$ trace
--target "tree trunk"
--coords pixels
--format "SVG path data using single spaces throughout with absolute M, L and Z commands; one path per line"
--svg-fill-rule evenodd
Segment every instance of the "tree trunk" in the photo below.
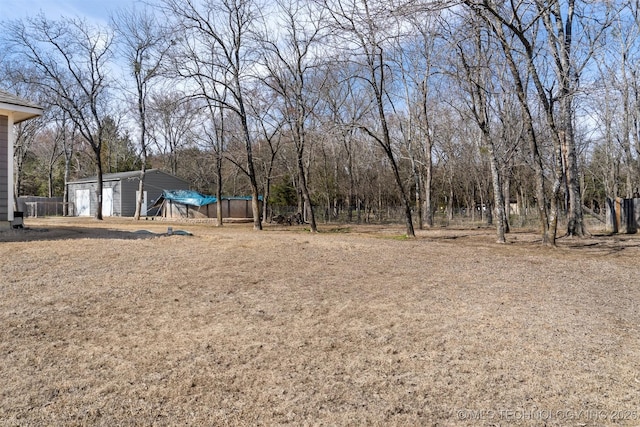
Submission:
M 498 161 L 495 152 L 495 148 L 493 142 L 489 141 L 488 145 L 490 154 L 490 163 L 494 196 L 494 200 L 496 221 L 497 243 L 506 243 L 505 234 L 506 229 L 505 222 L 505 204 L 501 176 L 499 172 Z
M 310 224 L 310 228 L 312 233 L 317 233 L 317 227 L 314 210 L 306 181 L 306 178 L 304 169 L 304 165 L 302 157 L 299 154 L 298 159 L 298 166 L 299 178 L 303 201 L 303 215 L 306 219 L 307 212 L 309 216 L 308 220 Z
M 549 237 L 547 242 L 551 246 L 555 246 L 557 233 L 559 209 L 559 198 L 562 179 L 563 176 L 562 171 L 562 158 L 561 147 L 556 143 L 554 153 L 554 181 L 552 187 L 550 204 L 551 202 L 549 217 Z
M 449 183 L 449 196 L 447 202 L 447 217 L 448 221 L 452 221 L 453 219 L 453 206 L 454 194 L 453 185 L 451 181 Z
M 65 157 L 64 178 L 63 201 L 63 216 L 69 216 L 69 197 L 68 186 L 67 184 L 69 179 L 70 173 L 70 162 Z
M 583 214 L 578 166 L 573 131 L 573 125 L 569 116 L 566 127 L 568 131 L 564 136 L 563 141 L 565 146 L 563 152 L 567 156 L 565 157 L 566 167 L 566 175 L 569 200 L 568 222 L 567 235 L 574 236 L 583 237 L 588 234 L 585 227 Z
M 268 221 L 270 223 L 271 221 L 270 216 L 268 211 L 269 209 L 270 189 L 271 183 L 271 179 L 268 175 L 265 181 L 265 187 L 263 197 L 263 217 L 264 221 Z
M 566 170 L 567 189 L 569 201 L 567 235 L 583 237 L 588 234 L 585 228 L 583 216 L 579 175 L 575 143 L 575 136 L 573 126 L 573 119 L 575 115 L 573 101 L 574 97 L 573 93 L 579 76 L 574 75 L 574 67 L 572 63 L 572 45 L 573 41 L 572 32 L 572 26 L 575 10 L 575 0 L 568 0 L 566 14 L 563 22 L 559 2 L 555 2 L 549 7 L 545 7 L 541 12 L 541 16 L 549 34 L 548 39 L 554 61 L 556 75 L 559 86 L 560 115 L 559 138 Z
M 247 160 L 247 172 L 250 182 L 252 197 L 252 210 L 254 230 L 262 230 L 261 215 L 259 201 L 259 194 L 252 152 L 252 144 L 251 137 L 247 121 L 247 116 L 242 97 L 238 97 L 238 103 L 240 108 L 239 115 L 244 135 L 245 145 Z M 239 92 L 240 86 L 239 76 L 236 75 L 236 87 Z
M 138 192 L 136 203 L 136 207 L 134 215 L 134 220 L 139 220 L 141 216 L 142 205 L 144 200 L 144 183 L 146 172 L 146 153 L 143 154 L 142 164 L 139 177 Z M 143 152 L 147 151 L 143 147 Z
M 71 171 L 71 164 L 72 156 L 73 152 L 68 140 L 66 134 L 66 129 L 63 137 L 64 159 L 65 159 L 64 168 L 64 179 L 63 202 L 63 216 L 69 216 L 69 204 L 68 183 Z M 63 119 L 63 126 L 67 126 L 66 125 Z
M 425 171 L 424 184 L 425 198 L 424 202 L 425 206 L 424 211 L 424 222 L 427 227 L 432 228 L 434 223 L 433 219 L 432 190 L 433 173 L 432 156 L 432 145 L 431 140 L 428 136 L 426 143 L 425 152 Z
M 415 184 L 416 208 L 416 214 L 418 222 L 418 227 L 420 230 L 424 229 L 423 220 L 423 206 L 424 202 L 422 198 L 422 187 L 421 176 L 417 165 L 412 157 Z
M 218 152 L 216 155 L 216 196 L 217 200 L 216 207 L 216 215 L 217 221 L 216 226 L 219 227 L 223 226 L 222 194 L 223 190 L 222 179 L 222 153 Z M 268 193 L 267 193 L 263 202 L 266 208 L 267 203 L 266 198 L 268 198 Z
M 99 152 L 96 152 L 97 183 L 96 194 L 97 205 L 95 215 L 94 215 L 96 220 L 103 220 L 102 208 L 103 204 L 102 196 L 103 194 L 103 177 L 102 164 Z
M 510 185 L 511 177 L 509 172 L 511 170 L 509 166 L 507 166 L 507 172 L 502 176 L 503 192 L 504 218 L 505 233 L 510 233 L 510 220 L 511 208 L 510 189 Z

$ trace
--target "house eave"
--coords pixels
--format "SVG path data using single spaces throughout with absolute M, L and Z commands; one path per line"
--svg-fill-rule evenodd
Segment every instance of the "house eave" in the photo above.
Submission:
M 37 107 L 16 105 L 14 104 L 0 103 L 0 114 L 5 115 L 13 115 L 13 123 L 16 124 L 29 119 L 43 115 L 43 109 Z

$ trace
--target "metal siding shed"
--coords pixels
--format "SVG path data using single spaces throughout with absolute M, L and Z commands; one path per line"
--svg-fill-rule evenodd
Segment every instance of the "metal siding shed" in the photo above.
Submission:
M 113 188 L 113 216 L 133 217 L 135 213 L 136 195 L 138 188 L 140 171 L 129 171 L 103 175 L 104 188 Z M 162 191 L 168 189 L 189 189 L 189 183 L 178 177 L 156 169 L 146 170 L 144 190 L 147 194 L 147 204 L 163 195 Z M 67 183 L 70 203 L 75 204 L 76 190 L 91 189 L 90 215 L 94 215 L 97 203 L 95 192 L 97 185 L 97 176 L 93 176 Z M 79 215 L 74 208 L 74 215 Z

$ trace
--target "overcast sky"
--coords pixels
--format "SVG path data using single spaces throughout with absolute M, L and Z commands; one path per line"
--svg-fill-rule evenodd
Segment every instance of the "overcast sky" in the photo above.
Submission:
M 37 14 L 41 11 L 50 19 L 56 19 L 62 16 L 74 17 L 76 16 L 85 17 L 91 21 L 97 21 L 108 22 L 110 12 L 114 10 L 134 4 L 137 0 L 0 0 L 0 20 L 20 19 Z

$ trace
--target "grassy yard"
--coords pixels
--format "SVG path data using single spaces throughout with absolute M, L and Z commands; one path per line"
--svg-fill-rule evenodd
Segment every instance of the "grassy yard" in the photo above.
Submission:
M 535 232 L 510 233 L 507 245 L 496 244 L 493 229 L 440 228 L 418 232 L 416 240 L 401 239 L 402 226 L 325 226 L 317 236 L 297 227 L 270 227 L 254 233 L 248 223 L 216 228 L 210 225 L 110 219 L 64 219 L 26 220 L 27 230 L 0 231 L 0 425 L 439 425 L 582 425 L 640 425 L 640 236 L 596 236 L 586 239 L 559 239 L 558 249 L 542 248 Z M 193 236 L 163 235 L 168 227 L 191 232 Z

